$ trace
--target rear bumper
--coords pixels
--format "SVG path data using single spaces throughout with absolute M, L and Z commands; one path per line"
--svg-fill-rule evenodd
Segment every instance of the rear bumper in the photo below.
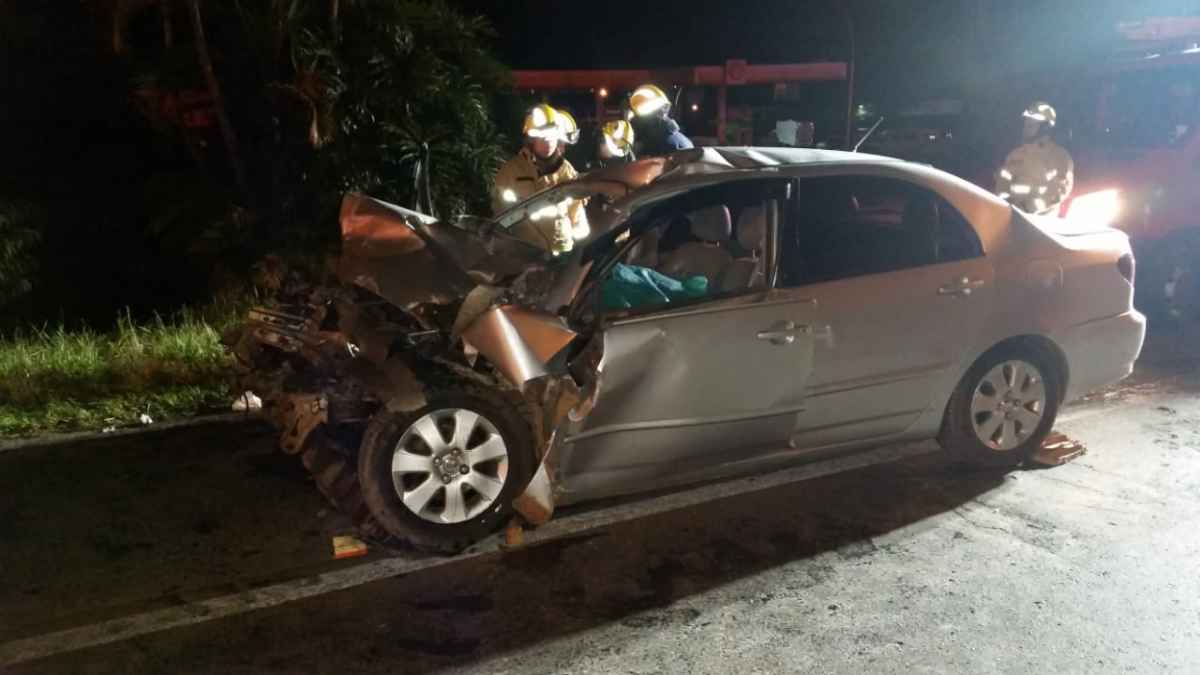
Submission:
M 1068 327 L 1052 336 L 1067 357 L 1070 378 L 1064 401 L 1074 400 L 1093 390 L 1119 381 L 1130 374 L 1142 348 L 1146 330 L 1146 318 L 1135 309 L 1123 314 Z

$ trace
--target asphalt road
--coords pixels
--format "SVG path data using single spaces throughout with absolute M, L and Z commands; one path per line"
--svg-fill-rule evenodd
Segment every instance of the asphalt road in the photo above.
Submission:
M 246 427 L 221 427 L 0 453 L 0 669 L 18 673 L 527 673 L 1196 672 L 1200 656 L 1200 364 L 1194 337 L 1164 336 L 1152 343 L 1134 379 L 1066 409 L 1058 429 L 1088 445 L 1087 455 L 1059 468 L 1004 473 L 968 471 L 933 455 L 760 492 L 612 526 L 584 537 L 451 564 L 397 578 L 327 585 L 380 564 L 380 556 L 332 561 L 329 538 L 344 525 L 328 512 L 295 461 L 273 450 L 271 437 Z M 191 611 L 183 625 L 159 631 L 155 617 L 180 608 Z M 232 598 L 219 613 L 189 609 L 214 598 Z M 257 588 L 276 601 L 236 604 Z

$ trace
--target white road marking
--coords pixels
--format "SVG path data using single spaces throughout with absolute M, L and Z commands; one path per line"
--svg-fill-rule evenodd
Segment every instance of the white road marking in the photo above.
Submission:
M 156 632 L 193 625 L 318 596 L 404 575 L 448 562 L 446 558 L 434 556 L 386 558 L 335 571 L 166 609 L 155 610 L 0 644 L 0 666 L 6 666 L 76 650 L 118 642 Z M 668 510 L 804 479 L 930 451 L 928 444 L 908 444 L 881 448 L 831 462 L 796 467 L 782 472 L 709 485 L 641 502 L 627 503 L 617 507 L 561 519 L 526 534 L 527 545 L 662 510 Z M 1111 412 L 1112 406 L 1085 406 L 1060 415 L 1058 423 L 1068 425 L 1086 418 Z M 452 559 L 457 562 L 500 551 L 500 537 L 494 538 Z M 860 458 L 876 455 L 872 462 Z
M 442 564 L 455 563 L 501 551 L 503 534 L 495 535 L 476 546 L 451 558 L 429 555 L 399 556 L 361 564 L 345 569 L 171 608 L 156 610 L 0 644 L 0 667 L 67 652 L 117 642 L 160 631 L 192 625 L 305 599 L 411 573 Z M 523 535 L 523 546 L 528 547 L 597 529 L 617 522 L 832 474 L 936 451 L 936 444 L 922 442 L 879 447 L 760 475 L 702 485 L 663 495 L 623 503 L 602 509 L 584 510 L 560 517 Z
M 141 613 L 61 631 L 0 644 L 0 667 L 62 653 L 125 640 L 151 633 L 200 623 L 304 599 L 406 574 L 435 565 L 445 560 L 434 556 L 418 558 L 387 558 L 336 571 L 175 607 Z M 456 556 L 455 561 L 471 558 L 491 552 L 486 549 Z

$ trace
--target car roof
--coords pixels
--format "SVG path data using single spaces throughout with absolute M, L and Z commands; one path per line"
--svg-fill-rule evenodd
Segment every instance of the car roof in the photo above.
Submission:
M 1010 205 L 983 189 L 963 179 L 930 166 L 878 155 L 823 149 L 760 147 L 706 147 L 675 153 L 669 157 L 667 169 L 659 178 L 632 192 L 614 205 L 618 210 L 630 213 L 652 203 L 692 189 L 731 180 L 761 178 L 774 175 L 798 178 L 822 176 L 855 175 L 890 177 L 913 182 L 940 195 L 965 216 L 977 230 L 986 251 L 993 250 L 1006 235 L 1011 216 Z
M 695 171 L 730 169 L 748 169 L 809 164 L 849 163 L 858 165 L 902 162 L 903 160 L 871 154 L 834 150 L 807 148 L 758 147 L 706 147 L 688 152 L 678 153 L 677 166 Z
M 623 201 L 626 207 L 637 208 L 644 204 L 685 190 L 726 181 L 765 176 L 774 173 L 792 174 L 826 170 L 830 173 L 840 173 L 839 167 L 862 168 L 906 164 L 903 160 L 875 155 L 822 149 L 765 147 L 704 147 L 677 152 L 668 156 L 662 174 L 649 183 L 634 190 Z

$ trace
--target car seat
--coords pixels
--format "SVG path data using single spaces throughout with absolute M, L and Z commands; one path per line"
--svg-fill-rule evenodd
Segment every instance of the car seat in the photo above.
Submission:
M 671 277 L 682 280 L 694 276 L 702 276 L 708 279 L 709 289 L 715 289 L 725 270 L 733 261 L 732 255 L 726 248 L 732 233 L 731 215 L 728 208 L 722 204 L 692 212 L 688 216 L 692 235 L 700 241 L 685 243 L 663 256 L 658 271 Z
M 773 199 L 762 204 L 744 208 L 739 215 L 737 230 L 737 241 L 747 255 L 734 260 L 726 269 L 721 279 L 720 290 L 724 292 L 748 289 L 760 284 L 764 278 L 763 259 L 769 222 L 774 220 L 777 204 Z

